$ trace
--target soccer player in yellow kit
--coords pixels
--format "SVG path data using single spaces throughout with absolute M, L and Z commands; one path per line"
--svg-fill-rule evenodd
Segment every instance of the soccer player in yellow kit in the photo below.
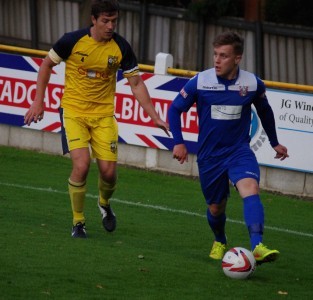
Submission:
M 72 171 L 68 180 L 68 187 L 73 214 L 72 237 L 85 238 L 86 234 L 84 210 L 84 202 L 87 189 L 86 182 L 90 164 L 90 148 L 91 150 L 91 157 L 96 159 L 99 171 L 98 187 L 99 191 L 98 205 L 102 216 L 102 222 L 105 229 L 110 232 L 114 231 L 116 227 L 116 217 L 110 205 L 110 199 L 116 188 L 117 174 L 117 159 L 118 129 L 116 120 L 114 116 L 114 98 L 116 86 L 116 71 L 121 68 L 124 76 L 128 81 L 134 96 L 151 118 L 156 126 L 162 129 L 168 134 L 168 124 L 160 119 L 152 103 L 146 87 L 140 76 L 136 58 L 128 42 L 114 31 L 116 27 L 119 14 L 119 3 L 115 0 L 93 0 L 91 7 L 91 16 L 92 26 L 78 31 L 67 33 L 55 43 L 40 67 L 37 82 L 37 87 L 35 99 L 25 115 L 25 124 L 40 121 L 44 115 L 44 95 L 53 67 L 62 61 L 66 62 L 64 94 L 61 101 L 62 141 L 64 154 L 69 152 L 72 162 Z

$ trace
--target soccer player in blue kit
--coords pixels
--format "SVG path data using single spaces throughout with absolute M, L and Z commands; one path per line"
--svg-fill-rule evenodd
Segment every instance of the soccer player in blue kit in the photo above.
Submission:
M 229 31 L 216 36 L 213 43 L 214 53 L 214 67 L 199 73 L 188 81 L 174 100 L 170 107 L 168 115 L 170 127 L 174 139 L 173 158 L 178 160 L 182 164 L 188 160 L 188 152 L 183 140 L 181 125 L 181 114 L 188 111 L 194 103 L 196 104 L 199 122 L 198 149 L 197 160 L 202 191 L 208 206 L 207 213 L 207 218 L 209 225 L 213 232 L 215 239 L 209 256 L 213 259 L 222 259 L 226 251 L 227 243 L 225 231 L 227 198 L 229 197 L 229 180 L 235 186 L 243 200 L 244 219 L 249 233 L 252 252 L 258 264 L 274 261 L 278 258 L 279 251 L 269 249 L 262 242 L 264 223 L 264 210 L 259 194 L 260 170 L 255 156 L 250 147 L 251 104 L 253 104 L 269 139 L 270 144 L 276 152 L 275 158 L 282 160 L 288 157 L 287 148 L 279 143 L 277 138 L 274 115 L 265 94 L 265 85 L 256 75 L 238 68 L 242 58 L 244 43 L 243 38 L 235 32 Z

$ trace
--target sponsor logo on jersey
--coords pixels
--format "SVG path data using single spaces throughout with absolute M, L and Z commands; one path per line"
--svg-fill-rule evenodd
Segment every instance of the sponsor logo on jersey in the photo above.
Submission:
M 87 57 L 90 55 L 80 52 L 76 52 L 76 55 L 82 56 L 81 61 L 82 62 L 84 62 L 86 56 Z
M 79 74 L 83 75 L 89 78 L 101 78 L 103 80 L 107 80 L 108 78 L 108 74 L 105 72 L 100 72 L 88 69 L 85 69 L 81 67 L 79 67 L 78 70 Z
M 183 87 L 180 91 L 180 95 L 185 99 L 189 96 L 188 95 L 184 89 Z
M 225 90 L 225 85 L 223 84 L 214 84 L 210 85 L 201 85 L 203 86 L 198 89 L 205 90 L 221 91 L 223 91 Z
M 242 106 L 242 105 L 233 106 L 231 105 L 212 105 L 211 108 L 211 117 L 212 119 L 221 120 L 232 120 L 239 119 L 241 118 Z
M 80 138 L 77 138 L 69 140 L 69 143 L 76 142 L 76 141 L 80 141 Z
M 253 176 L 257 178 L 259 178 L 258 174 L 255 173 L 250 171 L 246 171 L 245 173 Z

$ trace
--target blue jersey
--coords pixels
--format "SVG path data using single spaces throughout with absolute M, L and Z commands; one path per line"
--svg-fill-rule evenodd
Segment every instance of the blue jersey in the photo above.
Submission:
M 198 162 L 213 157 L 220 157 L 227 156 L 240 147 L 249 147 L 250 137 L 251 113 L 251 104 L 255 105 L 263 126 L 270 139 L 272 146 L 278 145 L 275 127 L 275 123 L 273 113 L 265 96 L 265 86 L 263 82 L 252 73 L 239 69 L 237 78 L 233 80 L 226 80 L 216 76 L 215 69 L 213 68 L 199 73 L 191 79 L 187 83 L 174 100 L 169 111 L 169 121 L 175 144 L 183 143 L 180 120 L 180 113 L 188 111 L 195 102 L 196 104 L 199 121 L 198 152 Z

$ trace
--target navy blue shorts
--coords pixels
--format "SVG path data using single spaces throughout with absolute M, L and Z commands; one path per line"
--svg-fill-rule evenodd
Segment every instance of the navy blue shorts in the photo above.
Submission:
M 203 194 L 207 203 L 207 204 L 220 203 L 223 199 L 227 199 L 229 195 L 229 184 L 230 182 L 235 186 L 238 181 L 245 178 L 255 178 L 259 184 L 260 176 L 260 169 L 254 153 L 249 147 L 245 147 L 236 150 L 226 157 L 210 158 L 209 160 L 198 162 L 199 174 L 200 181 Z

